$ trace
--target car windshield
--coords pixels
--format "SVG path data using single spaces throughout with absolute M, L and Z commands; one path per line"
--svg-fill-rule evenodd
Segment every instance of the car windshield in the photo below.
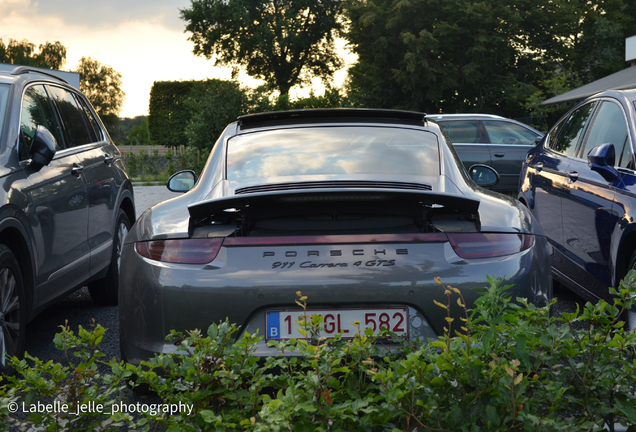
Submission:
M 4 84 L 0 84 L 0 131 L 2 131 L 6 112 L 8 95 L 10 89 L 10 85 Z
M 440 175 L 438 142 L 435 134 L 420 130 L 390 127 L 381 127 L 339 126 L 337 127 L 315 127 L 293 128 L 251 133 L 234 137 L 229 140 L 227 154 L 227 180 L 238 180 L 284 176 L 346 174 L 384 174 L 430 176 Z

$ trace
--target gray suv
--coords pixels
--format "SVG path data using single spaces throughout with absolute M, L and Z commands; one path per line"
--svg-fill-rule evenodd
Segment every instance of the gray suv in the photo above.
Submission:
M 118 300 L 118 282 L 121 245 L 135 217 L 133 189 L 118 149 L 112 142 L 97 115 L 84 96 L 62 79 L 41 70 L 21 66 L 0 74 L 0 284 L 0 371 L 8 371 L 7 356 L 23 354 L 26 324 L 46 307 L 75 289 L 87 285 L 94 300 L 101 304 L 116 304 Z
M 449 137 L 466 169 L 475 164 L 484 164 L 492 167 L 500 174 L 500 181 L 490 189 L 503 192 L 517 191 L 522 164 L 527 154 L 543 137 L 542 133 L 518 121 L 494 115 L 480 114 L 440 114 L 438 115 L 427 115 L 427 119 L 435 121 Z

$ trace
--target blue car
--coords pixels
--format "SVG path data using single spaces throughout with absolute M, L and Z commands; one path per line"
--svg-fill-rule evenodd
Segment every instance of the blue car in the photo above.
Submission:
M 567 112 L 552 128 L 537 147 L 529 152 L 522 168 L 518 197 L 531 211 L 541 225 L 552 247 L 551 260 L 553 278 L 588 300 L 609 299 L 609 287 L 616 286 L 629 270 L 636 267 L 636 175 L 634 159 L 634 139 L 636 135 L 636 90 L 602 92 L 586 99 Z M 636 320 L 629 316 L 631 328 L 636 327 Z

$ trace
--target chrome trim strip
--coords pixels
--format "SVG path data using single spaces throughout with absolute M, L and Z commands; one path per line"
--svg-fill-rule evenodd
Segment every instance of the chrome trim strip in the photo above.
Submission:
M 90 260 L 91 254 L 89 253 L 73 262 L 58 270 L 53 273 L 48 277 L 47 282 L 57 278 L 71 270 L 77 267 L 87 261 Z

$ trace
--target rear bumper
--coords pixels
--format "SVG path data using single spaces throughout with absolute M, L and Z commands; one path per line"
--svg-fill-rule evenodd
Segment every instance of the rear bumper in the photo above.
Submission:
M 265 316 L 267 309 L 296 309 L 297 290 L 307 297 L 308 308 L 381 307 L 409 307 L 409 336 L 412 341 L 425 341 L 443 333 L 446 311 L 433 303 L 448 301 L 443 289 L 434 279 L 439 276 L 445 284 L 459 288 L 470 308 L 480 292 L 472 288 L 488 286 L 487 275 L 503 279 L 505 284 L 514 284 L 512 296 L 526 298 L 539 306 L 552 298 L 548 245 L 544 237 L 538 236 L 528 250 L 503 257 L 467 260 L 458 257 L 448 242 L 410 245 L 380 244 L 322 246 L 317 254 L 313 246 L 288 246 L 236 248 L 222 247 L 215 260 L 205 265 L 178 265 L 161 263 L 141 257 L 130 243 L 124 246 L 120 284 L 120 326 L 122 350 L 127 360 L 135 365 L 159 353 L 177 352 L 176 346 L 164 338 L 172 330 L 185 331 L 200 328 L 204 333 L 211 324 L 227 319 L 241 326 L 243 331 L 265 335 Z M 268 347 L 264 338 L 257 346 L 254 355 L 263 357 L 280 354 L 273 348 Z M 451 310 L 457 321 L 464 313 L 453 297 Z

